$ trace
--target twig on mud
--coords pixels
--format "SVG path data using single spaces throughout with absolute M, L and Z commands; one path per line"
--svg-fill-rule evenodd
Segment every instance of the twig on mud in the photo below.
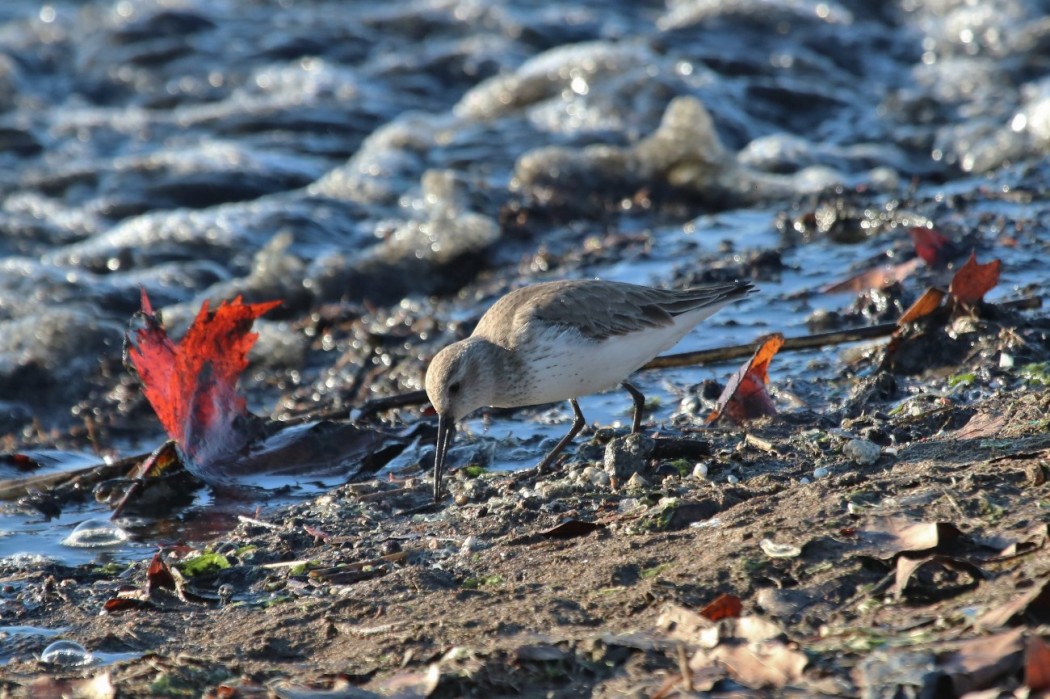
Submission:
M 886 323 L 877 325 L 841 331 L 835 331 L 785 339 L 780 351 L 807 349 L 872 339 L 890 335 L 899 328 L 897 323 Z M 643 366 L 640 370 L 684 367 L 732 360 L 750 356 L 761 343 L 756 342 L 720 348 L 668 355 L 657 357 Z
M 56 488 L 78 479 L 81 485 L 92 486 L 98 482 L 121 476 L 138 463 L 148 457 L 150 454 L 140 454 L 120 459 L 110 464 L 103 463 L 74 470 L 11 479 L 0 481 L 0 500 L 13 500 L 25 495 L 31 490 L 38 490 L 46 488 Z
M 393 408 L 420 405 L 429 401 L 425 391 L 419 390 L 369 400 L 365 402 L 352 418 L 353 422 L 361 422 L 369 418 L 376 413 Z
M 255 518 L 243 515 L 238 515 L 237 520 L 242 523 L 261 527 L 273 530 L 278 530 L 282 528 L 281 526 Z
M 941 488 L 942 494 L 947 500 L 952 507 L 957 513 L 961 519 L 966 520 L 967 516 L 957 502 L 945 488 Z
M 693 692 L 692 672 L 689 666 L 689 661 L 685 645 L 681 643 L 677 647 L 677 654 L 679 667 L 682 677 L 682 682 L 685 690 L 688 692 Z

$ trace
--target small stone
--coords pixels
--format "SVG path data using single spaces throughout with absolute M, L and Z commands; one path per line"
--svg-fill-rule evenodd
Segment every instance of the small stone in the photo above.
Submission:
M 469 554 L 480 550 L 485 547 L 478 539 L 476 536 L 471 535 L 464 539 L 460 547 L 460 554 Z
M 827 467 L 819 467 L 813 470 L 813 477 L 816 479 L 820 479 L 826 477 L 830 474 L 830 469 Z
M 805 485 L 811 483 L 811 480 L 807 477 L 803 477 L 799 479 L 799 483 L 803 485 Z
M 655 447 L 655 443 L 653 439 L 645 435 L 632 433 L 625 436 L 612 439 L 606 446 L 604 458 L 604 469 L 610 476 L 619 480 L 629 479 L 632 475 L 644 470 Z
M 874 443 L 866 440 L 858 439 L 853 439 L 846 443 L 843 448 L 843 454 L 850 459 L 859 465 L 870 465 L 876 462 L 881 454 L 881 447 Z
M 627 491 L 636 491 L 645 489 L 650 485 L 648 481 L 638 473 L 634 473 L 628 480 L 625 486 Z
M 463 492 L 455 494 L 454 501 L 457 506 L 464 506 L 468 504 L 470 500 L 469 496 Z
M 611 487 L 611 478 L 609 474 L 603 470 L 599 469 L 595 469 L 595 471 L 591 478 L 591 483 L 594 487 L 607 488 Z
M 736 475 L 730 474 L 726 478 L 727 483 L 731 484 L 735 484 L 739 483 L 740 479 Z
M 706 480 L 709 472 L 709 466 L 705 463 L 696 463 L 693 469 L 692 474 L 693 478 L 700 480 Z
M 1000 356 L 999 363 L 999 367 L 1005 369 L 1009 369 L 1014 367 L 1015 363 L 1014 356 L 1006 352 L 1002 352 Z

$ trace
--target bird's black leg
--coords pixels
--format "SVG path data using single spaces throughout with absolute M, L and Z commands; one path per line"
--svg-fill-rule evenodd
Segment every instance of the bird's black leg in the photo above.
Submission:
M 625 381 L 620 384 L 632 397 L 634 405 L 632 433 L 639 433 L 644 409 L 645 399 L 644 395 L 634 386 Z
M 574 421 L 569 431 L 555 446 L 536 467 L 536 473 L 542 473 L 551 466 L 560 454 L 580 431 L 586 423 L 585 419 L 575 398 L 569 400 L 575 415 Z

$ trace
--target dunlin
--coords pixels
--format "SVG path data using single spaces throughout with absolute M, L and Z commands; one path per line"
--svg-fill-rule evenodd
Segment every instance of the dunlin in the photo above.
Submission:
M 550 466 L 586 423 L 576 398 L 622 385 L 634 398 L 633 432 L 640 430 L 645 396 L 625 379 L 655 356 L 675 345 L 696 325 L 728 303 L 743 298 L 754 288 L 750 282 L 719 283 L 680 290 L 665 290 L 611 281 L 584 280 L 541 283 L 520 288 L 505 295 L 484 314 L 471 336 L 446 347 L 435 356 L 426 374 L 426 392 L 439 417 L 434 473 L 434 498 L 439 500 L 445 458 L 453 440 L 456 422 L 481 407 L 521 407 L 568 400 L 576 417 L 570 430 L 536 468 L 541 471 Z

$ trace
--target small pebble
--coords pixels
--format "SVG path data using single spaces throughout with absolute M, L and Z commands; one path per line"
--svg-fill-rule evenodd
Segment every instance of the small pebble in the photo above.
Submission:
M 471 536 L 465 537 L 460 547 L 460 554 L 469 554 L 481 550 L 483 546 L 476 536 Z
M 731 484 L 735 484 L 739 483 L 740 479 L 736 475 L 730 474 L 726 478 L 727 483 Z
M 807 477 L 804 477 L 800 478 L 799 483 L 804 485 L 807 484 L 811 483 L 811 480 Z
M 816 479 L 820 479 L 825 477 L 829 475 L 830 471 L 829 467 L 819 467 L 813 470 L 813 477 Z
M 1002 352 L 1000 356 L 999 363 L 999 367 L 1005 369 L 1009 369 L 1014 367 L 1015 363 L 1014 357 L 1012 355 L 1005 352 Z
M 700 480 L 704 480 L 708 477 L 709 468 L 706 463 L 696 463 L 693 469 L 692 474 L 693 478 Z
M 878 460 L 881 453 L 881 446 L 867 440 L 855 439 L 846 443 L 843 448 L 843 454 L 859 465 L 869 465 L 873 464 Z
M 626 489 L 629 491 L 646 489 L 649 485 L 649 482 L 638 473 L 634 473 L 628 480 L 626 484 Z

